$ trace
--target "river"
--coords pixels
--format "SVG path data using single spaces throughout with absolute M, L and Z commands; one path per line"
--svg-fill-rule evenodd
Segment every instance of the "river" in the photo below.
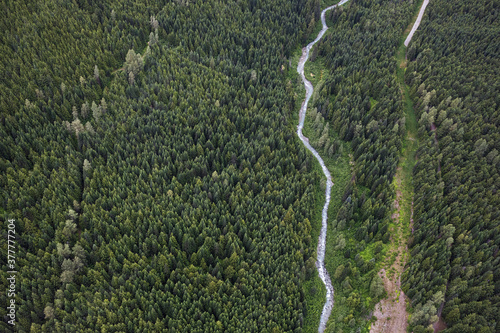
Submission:
M 414 34 L 419 26 L 426 8 L 429 2 L 429 0 L 424 0 L 415 23 L 412 28 L 404 43 L 405 47 L 409 47 L 408 46 Z
M 297 129 L 297 133 L 304 146 L 313 154 L 320 164 L 326 179 L 325 203 L 322 212 L 322 225 L 319 237 L 317 249 L 317 258 L 316 265 L 320 277 L 326 288 L 326 300 L 322 312 L 318 332 L 322 332 L 326 329 L 326 324 L 331 313 L 334 303 L 334 289 L 329 274 L 326 269 L 324 261 L 325 257 L 326 238 L 328 217 L 327 215 L 331 194 L 331 189 L 333 185 L 331 175 L 319 153 L 309 144 L 309 140 L 302 133 L 308 103 L 313 93 L 314 89 L 311 83 L 306 78 L 304 74 L 304 66 L 308 59 L 310 50 L 322 37 L 328 28 L 326 24 L 325 16 L 326 12 L 349 1 L 343 0 L 337 4 L 326 8 L 321 13 L 321 17 L 322 29 L 317 36 L 315 40 L 302 49 L 302 54 L 297 67 L 297 71 L 301 77 L 306 90 L 306 96 L 302 104 L 299 115 L 299 124 Z

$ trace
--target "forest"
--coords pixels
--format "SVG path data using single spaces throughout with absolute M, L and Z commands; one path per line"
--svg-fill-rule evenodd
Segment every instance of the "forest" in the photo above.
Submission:
M 18 330 L 83 332 L 108 331 L 180 331 L 191 332 L 264 330 L 269 331 L 300 331 L 305 307 L 301 283 L 315 271 L 310 229 L 313 184 L 317 176 L 311 172 L 311 160 L 286 122 L 295 103 L 280 71 L 293 47 L 303 42 L 318 3 L 297 1 L 240 2 L 158 2 L 150 7 L 139 1 L 101 3 L 52 1 L 20 4 L 13 1 L 1 9 L 7 19 L 2 20 L 2 66 L 6 79 L 2 81 L 1 212 L 17 221 L 18 247 Z M 6 311 L 7 296 L 1 293 L 2 317 Z M 2 270 L 2 287 L 6 286 L 6 270 Z M 3 329 L 13 329 L 3 321 Z
M 263 0 L 199 1 L 195 0 L 23 1 L 6 0 L 1 8 L 0 67 L 0 246 L 7 253 L 8 218 L 16 220 L 16 327 L 1 321 L 2 332 L 298 332 L 318 330 L 310 327 L 314 298 L 321 294 L 305 288 L 317 276 L 315 231 L 320 224 L 317 211 L 322 174 L 295 134 L 295 118 L 303 98 L 291 62 L 317 29 L 324 0 Z M 409 257 L 401 283 L 408 300 L 410 332 L 433 332 L 432 324 L 440 319 L 446 326 L 445 332 L 497 332 L 500 297 L 500 200 L 499 61 L 500 37 L 497 2 L 432 0 L 406 53 L 407 67 L 404 76 L 417 112 L 419 144 L 413 176 L 414 194 L 414 230 L 408 241 Z M 311 66 L 322 69 L 322 80 L 316 80 L 308 124 L 313 146 L 324 156 L 353 169 L 338 177 L 330 211 L 326 266 L 335 288 L 335 306 L 326 330 L 330 332 L 367 332 L 374 306 L 385 294 L 377 273 L 391 237 L 390 227 L 395 191 L 392 185 L 407 128 L 397 73 L 396 50 L 418 4 L 412 0 L 351 0 L 345 5 L 327 13 L 328 32 L 312 51 Z M 7 256 L 2 253 L 0 277 L 0 314 L 7 319 Z
M 409 63 L 406 72 L 406 80 L 414 96 L 419 127 L 420 146 L 417 152 L 418 161 L 414 171 L 415 193 L 415 231 L 410 240 L 411 257 L 403 278 L 403 288 L 411 300 L 414 311 L 410 323 L 414 332 L 433 332 L 429 325 L 441 317 L 448 327 L 444 332 L 498 332 L 498 314 L 500 310 L 500 259 L 498 255 L 500 244 L 500 158 L 499 77 L 500 26 L 498 20 L 498 3 L 487 1 L 437 1 L 430 2 L 419 32 L 410 45 L 407 54 Z

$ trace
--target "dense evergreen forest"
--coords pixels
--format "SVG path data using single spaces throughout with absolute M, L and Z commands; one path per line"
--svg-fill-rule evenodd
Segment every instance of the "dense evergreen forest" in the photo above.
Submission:
M 436 0 L 430 2 L 420 28 L 409 46 L 406 79 L 414 96 L 419 125 L 420 146 L 417 155 L 418 161 L 414 171 L 415 195 L 415 231 L 410 242 L 411 257 L 403 278 L 403 287 L 415 310 L 410 322 L 414 332 L 433 331 L 427 327 L 441 315 L 448 327 L 447 332 L 498 332 L 500 305 L 500 196 L 498 192 L 500 187 L 500 93 L 499 68 L 500 30 L 498 1 L 452 1 Z
M 291 49 L 302 42 L 316 18 L 319 1 L 232 1 L 225 3 L 210 1 L 165 1 L 146 6 L 139 1 L 112 1 L 107 3 L 54 1 L 25 3 L 11 1 L 2 7 L 2 22 L 1 141 L 2 213 L 15 219 L 18 237 L 17 330 L 24 331 L 171 331 L 199 332 L 220 331 L 300 331 L 306 307 L 301 283 L 315 271 L 309 219 L 314 202 L 313 187 L 318 176 L 311 171 L 311 159 L 295 137 L 288 120 L 295 104 L 291 91 L 282 80 Z M 7 296 L 2 292 L 2 318 L 6 312 Z M 2 287 L 6 287 L 6 270 L 2 270 Z M 2 236 L 7 232 L 2 218 Z M 12 329 L 3 321 L 2 329 Z
M 305 282 L 315 276 L 315 221 L 320 175 L 313 159 L 296 137 L 291 119 L 301 100 L 291 76 L 290 60 L 318 26 L 321 0 L 233 0 L 229 1 L 199 0 L 21 1 L 5 0 L 1 8 L 0 67 L 0 230 L 2 251 L 7 254 L 7 218 L 16 219 L 16 328 L 2 321 L 1 331 L 44 332 L 302 332 L 311 296 L 304 291 Z M 408 242 L 410 257 L 401 283 L 411 305 L 410 332 L 432 332 L 431 324 L 442 318 L 449 332 L 497 332 L 500 296 L 500 195 L 499 71 L 500 33 L 497 1 L 432 0 L 407 51 L 406 83 L 410 86 L 419 122 L 419 147 L 414 172 L 414 231 Z M 413 0 L 350 0 L 346 5 L 327 13 L 328 32 L 312 50 L 310 63 L 325 70 L 311 102 L 311 143 L 322 155 L 333 160 L 350 157 L 352 171 L 343 183 L 336 183 L 341 194 L 331 204 L 326 265 L 335 287 L 335 306 L 326 330 L 333 332 L 366 332 L 374 305 L 384 294 L 383 284 L 376 274 L 391 236 L 390 229 L 395 194 L 393 183 L 406 129 L 401 92 L 397 81 L 395 52 L 418 4 Z M 0 315 L 7 319 L 7 258 L 2 253 Z

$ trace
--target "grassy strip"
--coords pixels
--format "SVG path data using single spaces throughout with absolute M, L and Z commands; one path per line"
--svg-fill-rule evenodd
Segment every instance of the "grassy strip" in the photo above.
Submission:
M 417 120 L 415 114 L 413 102 L 409 92 L 409 87 L 405 84 L 404 77 L 406 66 L 406 61 L 405 56 L 406 48 L 404 45 L 404 41 L 410 31 L 418 16 L 418 13 L 423 2 L 424 1 L 420 0 L 417 4 L 415 13 L 410 24 L 404 33 L 396 54 L 397 67 L 396 76 L 401 89 L 404 104 L 405 122 L 407 134 L 403 141 L 402 155 L 399 163 L 401 167 L 400 174 L 401 183 L 402 201 L 400 204 L 400 220 L 403 228 L 402 233 L 405 242 L 411 234 L 410 220 L 411 216 L 411 210 L 414 191 L 413 182 L 413 171 L 416 161 L 415 155 L 418 148 Z
M 419 0 L 416 6 L 417 10 L 412 19 L 410 24 L 404 32 L 400 40 L 400 44 L 396 52 L 396 60 L 397 64 L 396 77 L 401 90 L 402 96 L 404 103 L 405 125 L 407 134 L 403 141 L 403 146 L 399 162 L 399 167 L 393 182 L 396 191 L 401 191 L 400 210 L 400 214 L 398 223 L 394 221 L 390 223 L 389 227 L 392 233 L 393 241 L 385 247 L 384 252 L 388 253 L 392 252 L 392 255 L 386 257 L 384 265 L 387 268 L 392 265 L 396 257 L 397 250 L 400 244 L 406 243 L 411 232 L 410 223 L 413 194 L 413 179 L 412 174 L 415 163 L 415 155 L 418 147 L 417 136 L 417 121 L 413 106 L 413 102 L 410 95 L 408 86 L 404 83 L 404 78 L 406 67 L 406 49 L 404 42 L 417 18 L 423 0 Z M 397 180 L 401 180 L 401 186 L 398 186 Z M 370 100 L 373 106 L 375 101 Z M 408 254 L 403 254 L 404 258 Z
M 311 82 L 314 88 L 312 99 L 309 105 L 313 105 L 316 100 L 320 90 L 323 85 L 325 81 L 325 77 L 328 73 L 325 67 L 321 58 L 318 58 L 313 62 L 309 59 L 304 68 L 304 74 L 307 80 Z M 312 49 L 311 52 L 312 54 Z
M 418 147 L 417 134 L 417 121 L 409 89 L 404 80 L 406 67 L 406 49 L 404 42 L 417 18 L 421 6 L 424 1 L 420 0 L 416 5 L 416 11 L 408 27 L 404 32 L 395 56 L 397 65 L 396 76 L 401 91 L 404 107 L 406 135 L 403 141 L 402 149 L 398 167 L 393 183 L 396 192 L 400 190 L 401 194 L 399 201 L 399 217 L 398 221 L 392 221 L 389 227 L 392 237 L 391 242 L 384 247 L 385 258 L 383 266 L 387 269 L 389 279 L 397 278 L 394 274 L 396 273 L 392 266 L 397 257 L 400 246 L 406 244 L 411 234 L 411 212 L 413 204 L 414 189 L 413 184 L 413 171 L 416 161 L 416 151 Z M 401 263 L 403 264 L 408 261 L 408 252 L 404 250 L 400 257 Z M 408 303 L 407 305 L 407 311 L 411 312 Z

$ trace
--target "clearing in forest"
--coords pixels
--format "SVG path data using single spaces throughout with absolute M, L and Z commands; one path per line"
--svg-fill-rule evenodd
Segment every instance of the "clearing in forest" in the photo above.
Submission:
M 395 177 L 397 193 L 394 205 L 396 210 L 392 217 L 394 222 L 391 226 L 391 235 L 392 233 L 390 248 L 387 254 L 388 264 L 378 272 L 384 283 L 384 287 L 387 293 L 387 298 L 383 299 L 375 306 L 375 310 L 373 314 L 378 320 L 372 325 L 370 332 L 406 332 L 408 315 L 406 309 L 406 298 L 401 288 L 401 278 L 406 260 L 407 246 L 406 248 L 407 230 L 412 226 L 404 222 L 405 215 L 402 211 L 402 206 L 408 206 L 403 203 L 402 180 L 405 175 L 401 165 L 397 170 L 396 177 Z M 412 219 L 410 214 L 410 224 Z
M 408 324 L 408 313 L 406 307 L 406 297 L 401 289 L 401 276 L 408 258 L 407 239 L 413 231 L 413 197 L 414 191 L 412 183 L 412 174 L 415 163 L 415 154 L 418 147 L 417 134 L 417 122 L 411 98 L 407 87 L 404 81 L 404 72 L 406 68 L 405 51 L 406 53 L 405 39 L 418 18 L 416 13 L 412 21 L 404 33 L 399 47 L 396 54 L 397 68 L 396 76 L 401 89 L 402 97 L 404 102 L 405 120 L 407 134 L 403 142 L 403 150 L 394 180 L 394 185 L 396 189 L 396 197 L 394 203 L 395 212 L 392 216 L 393 222 L 390 229 L 392 235 L 387 253 L 386 264 L 378 273 L 384 282 L 384 287 L 388 295 L 376 305 L 373 315 L 377 319 L 370 328 L 370 333 L 393 332 L 406 332 Z M 422 2 L 417 7 L 422 9 Z

